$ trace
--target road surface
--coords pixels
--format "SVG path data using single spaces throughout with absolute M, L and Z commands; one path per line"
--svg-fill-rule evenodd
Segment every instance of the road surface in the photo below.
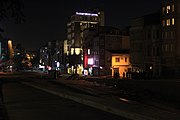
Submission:
M 9 120 L 74 120 L 123 120 L 127 120 L 127 119 L 107 113 L 103 111 L 98 110 L 75 102 L 70 100 L 65 99 L 42 91 L 22 84 L 17 81 L 18 82 L 12 82 L 11 78 L 11 82 L 7 82 L 3 87 L 5 106 L 7 114 Z

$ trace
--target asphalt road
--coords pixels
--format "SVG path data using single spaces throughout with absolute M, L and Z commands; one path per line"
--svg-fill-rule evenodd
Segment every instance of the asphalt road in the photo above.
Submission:
M 108 113 L 77 103 L 73 101 L 58 97 L 59 96 L 52 95 L 43 91 L 32 88 L 17 82 L 8 82 L 3 86 L 4 98 L 5 103 L 4 103 L 7 115 L 8 120 L 74 120 L 123 120 L 127 120 L 127 119 Z
M 45 82 L 41 83 L 39 78 L 42 78 L 41 74 L 35 73 L 13 73 L 11 74 L 4 74 L 2 78 L 5 82 L 4 88 L 5 98 L 5 106 L 10 120 L 19 120 L 24 119 L 28 120 L 35 119 L 41 120 L 42 119 L 52 120 L 61 119 L 65 120 L 74 119 L 78 119 L 82 120 L 84 119 L 89 120 L 93 119 L 102 120 L 126 120 L 126 119 L 93 108 L 62 98 L 53 95 L 49 93 L 44 92 L 40 90 L 29 87 L 24 84 L 21 84 L 17 81 L 24 81 L 26 83 L 31 83 L 35 82 L 35 85 L 40 84 L 40 88 L 44 86 L 46 88 L 47 83 L 50 88 L 50 86 L 54 88 L 59 91 L 57 87 L 63 90 L 59 93 L 63 93 L 72 89 L 63 88 L 63 86 L 58 84 L 59 85 L 52 85 L 50 81 Z M 136 100 L 159 109 L 161 111 L 155 112 L 159 118 L 163 112 L 167 112 L 169 117 L 173 119 L 174 113 L 174 109 L 171 110 L 171 108 L 179 108 L 179 81 L 175 80 L 124 80 L 116 81 L 118 80 L 112 81 L 113 80 L 108 81 L 101 81 L 106 83 L 106 85 L 116 85 L 115 87 L 117 91 L 114 93 L 123 98 L 127 98 L 130 100 Z M 73 96 L 75 92 L 76 93 L 73 88 Z M 125 115 L 120 114 L 121 117 Z M 102 80 L 98 80 L 97 83 Z M 175 109 L 175 113 L 178 113 Z M 40 83 L 36 81 L 37 79 Z M 119 107 L 122 109 L 122 106 Z M 44 81 L 45 79 L 41 79 Z M 144 113 L 148 113 L 147 111 Z M 142 114 L 142 112 L 139 113 Z

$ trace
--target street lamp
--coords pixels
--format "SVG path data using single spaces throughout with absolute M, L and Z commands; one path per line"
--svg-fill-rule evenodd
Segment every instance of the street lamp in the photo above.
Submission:
M 8 47 L 10 59 L 14 58 L 13 57 L 14 52 L 13 49 L 12 44 L 12 40 L 8 40 Z

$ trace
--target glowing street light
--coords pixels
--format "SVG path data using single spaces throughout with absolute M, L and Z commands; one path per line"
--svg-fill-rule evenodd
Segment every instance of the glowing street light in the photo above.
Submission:
M 13 58 L 14 50 L 13 52 L 12 40 L 8 40 L 8 46 L 10 59 Z

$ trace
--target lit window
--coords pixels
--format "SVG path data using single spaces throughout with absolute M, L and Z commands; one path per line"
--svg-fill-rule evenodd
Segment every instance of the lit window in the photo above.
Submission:
M 115 58 L 115 62 L 120 62 L 120 58 Z
M 81 49 L 79 48 L 75 48 L 75 54 L 78 55 L 81 53 Z
M 88 55 L 90 55 L 90 49 L 88 49 Z
M 172 12 L 174 12 L 174 5 L 172 5 Z
M 169 5 L 167 6 L 166 7 L 166 13 L 170 13 L 169 12 L 171 8 L 171 6 Z
M 73 55 L 75 50 L 73 49 L 75 48 L 71 48 L 71 55 Z
M 166 22 L 166 26 L 170 26 L 170 19 L 167 19 Z
M 172 25 L 176 24 L 175 23 L 175 19 L 173 17 L 172 19 Z

